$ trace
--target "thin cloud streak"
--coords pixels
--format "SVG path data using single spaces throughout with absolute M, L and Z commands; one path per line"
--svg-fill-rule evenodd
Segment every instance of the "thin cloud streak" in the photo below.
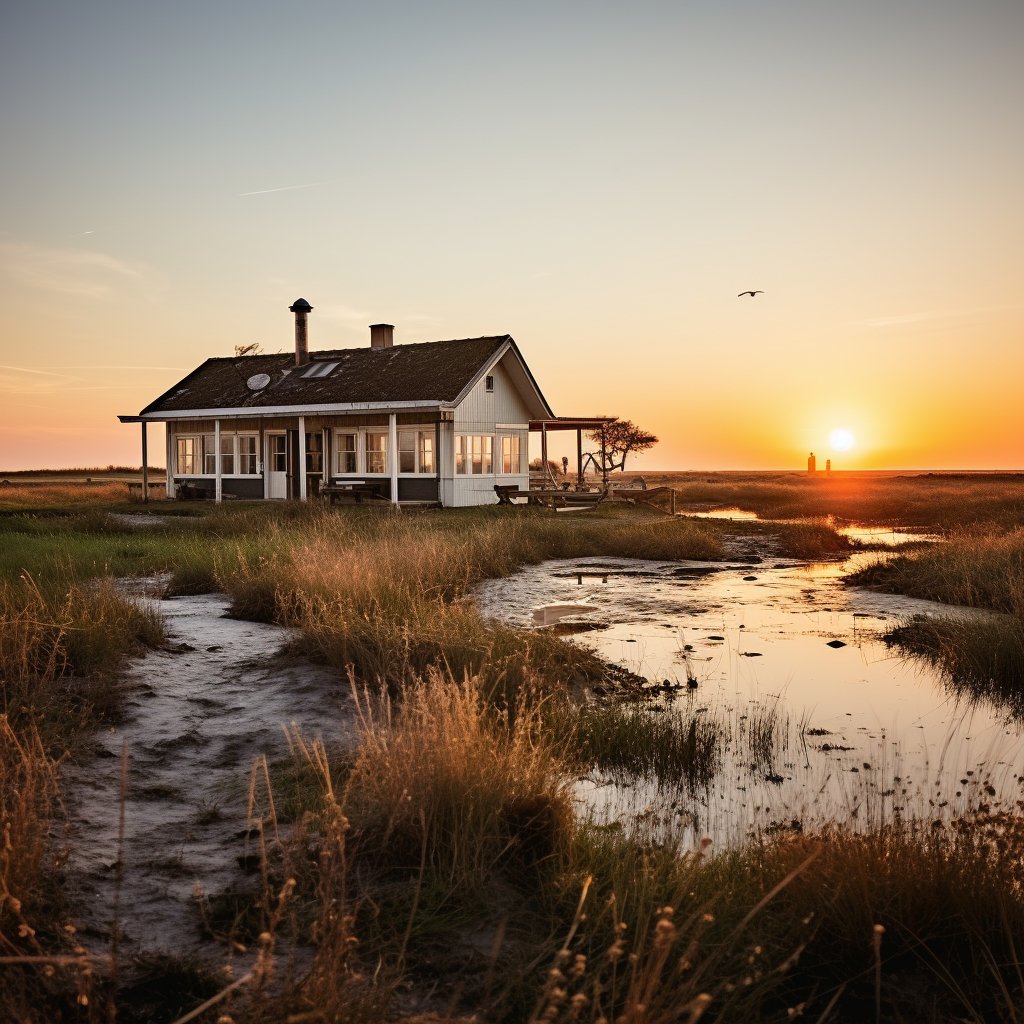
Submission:
M 237 194 L 240 197 L 247 197 L 282 192 L 307 189 L 321 186 L 327 184 L 327 182 L 322 182 L 285 186 L 251 191 Z
M 152 370 L 182 372 L 192 369 L 192 367 L 139 365 L 105 364 L 72 364 L 52 367 L 53 370 L 82 369 L 91 370 Z M 21 368 L 26 372 L 48 372 Z M 15 367 L 7 367 L 11 369 L 20 369 Z
M 181 367 L 167 367 L 112 365 L 101 365 L 92 366 L 64 366 L 45 369 L 7 365 L 0 365 L 0 394 L 9 394 L 42 396 L 84 391 L 112 390 L 138 387 L 138 381 L 91 383 L 88 376 L 57 372 L 70 369 L 116 371 L 161 371 L 184 372 Z
M 957 320 L 986 313 L 1003 311 L 1020 308 L 1020 304 L 1000 304 L 1002 305 L 983 306 L 960 310 L 933 310 L 883 317 L 866 319 L 858 322 L 865 326 L 873 328 L 882 328 L 915 324 L 936 324 L 944 321 Z
M 135 286 L 145 278 L 141 268 L 103 253 L 91 250 L 66 248 L 61 249 L 0 240 L 0 261 L 9 277 L 31 288 L 91 299 L 110 299 L 129 283 Z

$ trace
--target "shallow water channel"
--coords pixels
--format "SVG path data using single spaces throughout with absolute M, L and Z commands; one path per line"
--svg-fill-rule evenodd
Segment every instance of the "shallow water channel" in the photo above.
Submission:
M 709 835 L 719 847 L 755 831 L 799 829 L 831 821 L 865 825 L 912 814 L 936 820 L 983 805 L 1011 804 L 1023 797 L 1024 730 L 993 707 L 959 698 L 934 667 L 901 657 L 880 636 L 899 620 L 917 614 L 984 614 L 842 585 L 841 578 L 880 554 L 860 552 L 842 561 L 814 565 L 768 556 L 758 564 L 588 558 L 546 562 L 481 586 L 475 596 L 485 614 L 537 629 L 554 622 L 578 623 L 583 631 L 571 639 L 652 682 L 649 713 L 676 715 L 685 723 L 702 714 L 721 723 L 730 741 L 712 784 L 694 785 L 692 780 L 639 778 L 593 771 L 576 786 L 581 811 L 604 823 L 643 821 L 687 844 Z
M 76 887 L 76 918 L 85 937 L 109 942 L 116 915 L 123 953 L 138 954 L 162 951 L 219 957 L 223 950 L 201 928 L 197 890 L 208 899 L 255 889 L 259 836 L 247 815 L 250 766 L 263 754 L 271 761 L 288 754 L 284 728 L 294 723 L 308 736 L 323 734 L 334 741 L 353 734 L 347 691 L 337 671 L 278 655 L 294 633 L 282 627 L 227 618 L 229 600 L 223 595 L 202 595 L 163 600 L 141 597 L 164 615 L 168 644 L 135 660 L 126 675 L 130 696 L 123 723 L 100 733 L 89 756 L 65 766 L 71 833 L 70 878 Z M 128 759 L 123 854 L 118 872 L 122 750 L 126 745 Z

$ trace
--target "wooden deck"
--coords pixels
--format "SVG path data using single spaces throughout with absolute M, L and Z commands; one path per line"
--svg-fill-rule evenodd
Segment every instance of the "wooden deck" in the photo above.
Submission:
M 593 507 L 605 500 L 608 495 L 603 491 L 576 491 L 567 489 L 537 488 L 521 489 L 514 485 L 495 485 L 495 490 L 499 504 L 512 505 L 523 499 L 530 505 L 543 505 L 554 508 L 567 507 Z

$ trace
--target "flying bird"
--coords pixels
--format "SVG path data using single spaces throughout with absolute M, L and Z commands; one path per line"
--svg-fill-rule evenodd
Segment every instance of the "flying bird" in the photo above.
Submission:
M 747 290 L 740 293 L 739 292 L 737 297 L 741 297 L 747 295 L 753 297 L 757 294 L 763 294 L 763 290 Z

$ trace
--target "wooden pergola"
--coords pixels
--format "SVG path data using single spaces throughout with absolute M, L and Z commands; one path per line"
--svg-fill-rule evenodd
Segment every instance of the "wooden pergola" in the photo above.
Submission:
M 554 486 L 556 482 L 551 476 L 548 460 L 547 435 L 551 431 L 575 430 L 577 438 L 577 487 L 583 487 L 583 432 L 598 430 L 603 426 L 616 421 L 618 417 L 598 416 L 600 417 L 554 417 L 543 419 L 534 419 L 529 421 L 530 432 L 539 432 L 541 436 L 542 463 L 544 472 Z

